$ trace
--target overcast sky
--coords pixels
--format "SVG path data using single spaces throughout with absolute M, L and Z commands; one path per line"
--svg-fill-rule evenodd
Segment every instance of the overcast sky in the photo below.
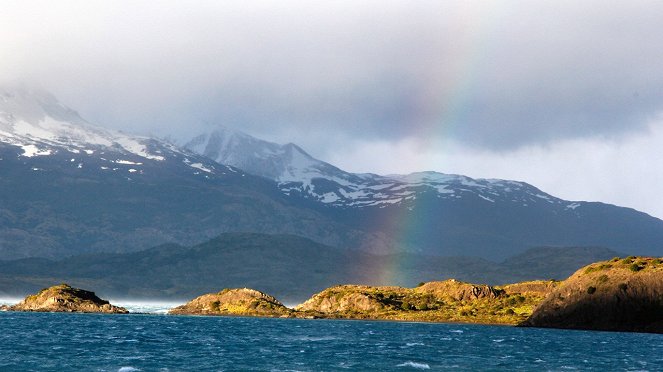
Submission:
M 548 192 L 565 199 L 602 201 L 635 208 L 663 218 L 663 62 L 663 1 L 245 1 L 2 1 L 0 12 L 0 81 L 21 81 L 50 91 L 93 123 L 127 131 L 187 138 L 220 124 L 269 140 L 297 143 L 313 155 L 351 172 L 402 173 L 424 170 L 527 181 Z

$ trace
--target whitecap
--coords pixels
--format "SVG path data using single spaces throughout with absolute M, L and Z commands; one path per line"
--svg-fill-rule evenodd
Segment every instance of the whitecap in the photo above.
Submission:
M 424 346 L 424 343 L 418 342 L 409 342 L 411 343 L 406 343 L 406 346 L 410 347 L 413 346 Z
M 424 363 L 420 363 L 409 361 L 406 362 L 398 365 L 396 366 L 399 367 L 409 367 L 417 369 L 425 370 L 430 369 L 430 366 L 428 364 Z
M 451 330 L 448 332 L 453 333 L 464 333 L 464 331 L 462 330 Z
M 140 371 L 139 369 L 129 366 L 124 366 L 126 367 L 122 367 L 117 371 L 120 372 L 131 372 Z
M 506 340 L 504 339 L 494 339 L 491 341 L 498 343 L 504 342 Z

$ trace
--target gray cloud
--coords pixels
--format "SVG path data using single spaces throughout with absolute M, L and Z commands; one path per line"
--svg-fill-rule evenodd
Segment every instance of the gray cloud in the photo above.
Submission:
M 581 137 L 616 137 L 647 129 L 647 123 L 663 108 L 663 26 L 658 15 L 663 14 L 663 3 L 650 1 L 610 2 L 601 1 L 537 2 L 347 1 L 316 3 L 302 1 L 272 2 L 155 2 L 37 1 L 8 2 L 0 15 L 0 79 L 23 79 L 49 89 L 92 121 L 123 129 L 185 136 L 216 122 L 275 139 L 291 133 L 306 147 L 329 152 L 331 136 L 390 142 L 406 137 L 446 136 L 467 145 L 495 150 L 510 150 L 528 145 Z

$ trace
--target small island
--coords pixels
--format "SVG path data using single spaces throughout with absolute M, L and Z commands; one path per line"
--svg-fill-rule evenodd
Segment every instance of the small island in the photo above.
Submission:
M 207 294 L 198 297 L 184 305 L 169 310 L 169 314 L 206 315 L 224 315 L 247 316 L 276 317 L 288 317 L 292 315 L 293 311 L 285 306 L 275 298 L 259 291 L 246 288 L 241 288 L 237 289 L 225 289 L 217 293 Z
M 81 289 L 74 288 L 65 283 L 58 285 L 43 289 L 35 294 L 27 296 L 24 300 L 17 304 L 12 306 L 5 306 L 2 310 L 13 311 L 38 312 L 70 312 L 93 313 L 120 314 L 125 314 L 129 312 L 124 308 L 112 305 L 107 301 L 99 298 L 92 292 Z

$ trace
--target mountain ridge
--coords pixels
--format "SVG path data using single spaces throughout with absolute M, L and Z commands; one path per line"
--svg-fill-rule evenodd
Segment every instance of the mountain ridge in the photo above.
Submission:
M 219 162 L 162 140 L 111 131 L 92 125 L 51 96 L 26 90 L 15 92 L 2 91 L 0 109 L 0 258 L 45 257 L 56 258 L 84 253 L 135 251 L 163 243 L 197 244 L 225 232 L 249 232 L 299 235 L 336 248 L 351 249 L 384 256 L 406 252 L 432 256 L 470 256 L 499 261 L 536 246 L 604 246 L 629 254 L 659 254 L 663 240 L 663 221 L 640 212 L 607 204 L 564 201 L 526 183 L 423 172 L 402 176 L 381 176 L 373 174 L 353 174 L 317 160 L 295 145 L 271 145 L 247 135 L 218 136 L 217 141 L 233 151 L 224 152 L 278 173 L 277 181 Z M 204 136 L 197 149 L 208 147 Z

